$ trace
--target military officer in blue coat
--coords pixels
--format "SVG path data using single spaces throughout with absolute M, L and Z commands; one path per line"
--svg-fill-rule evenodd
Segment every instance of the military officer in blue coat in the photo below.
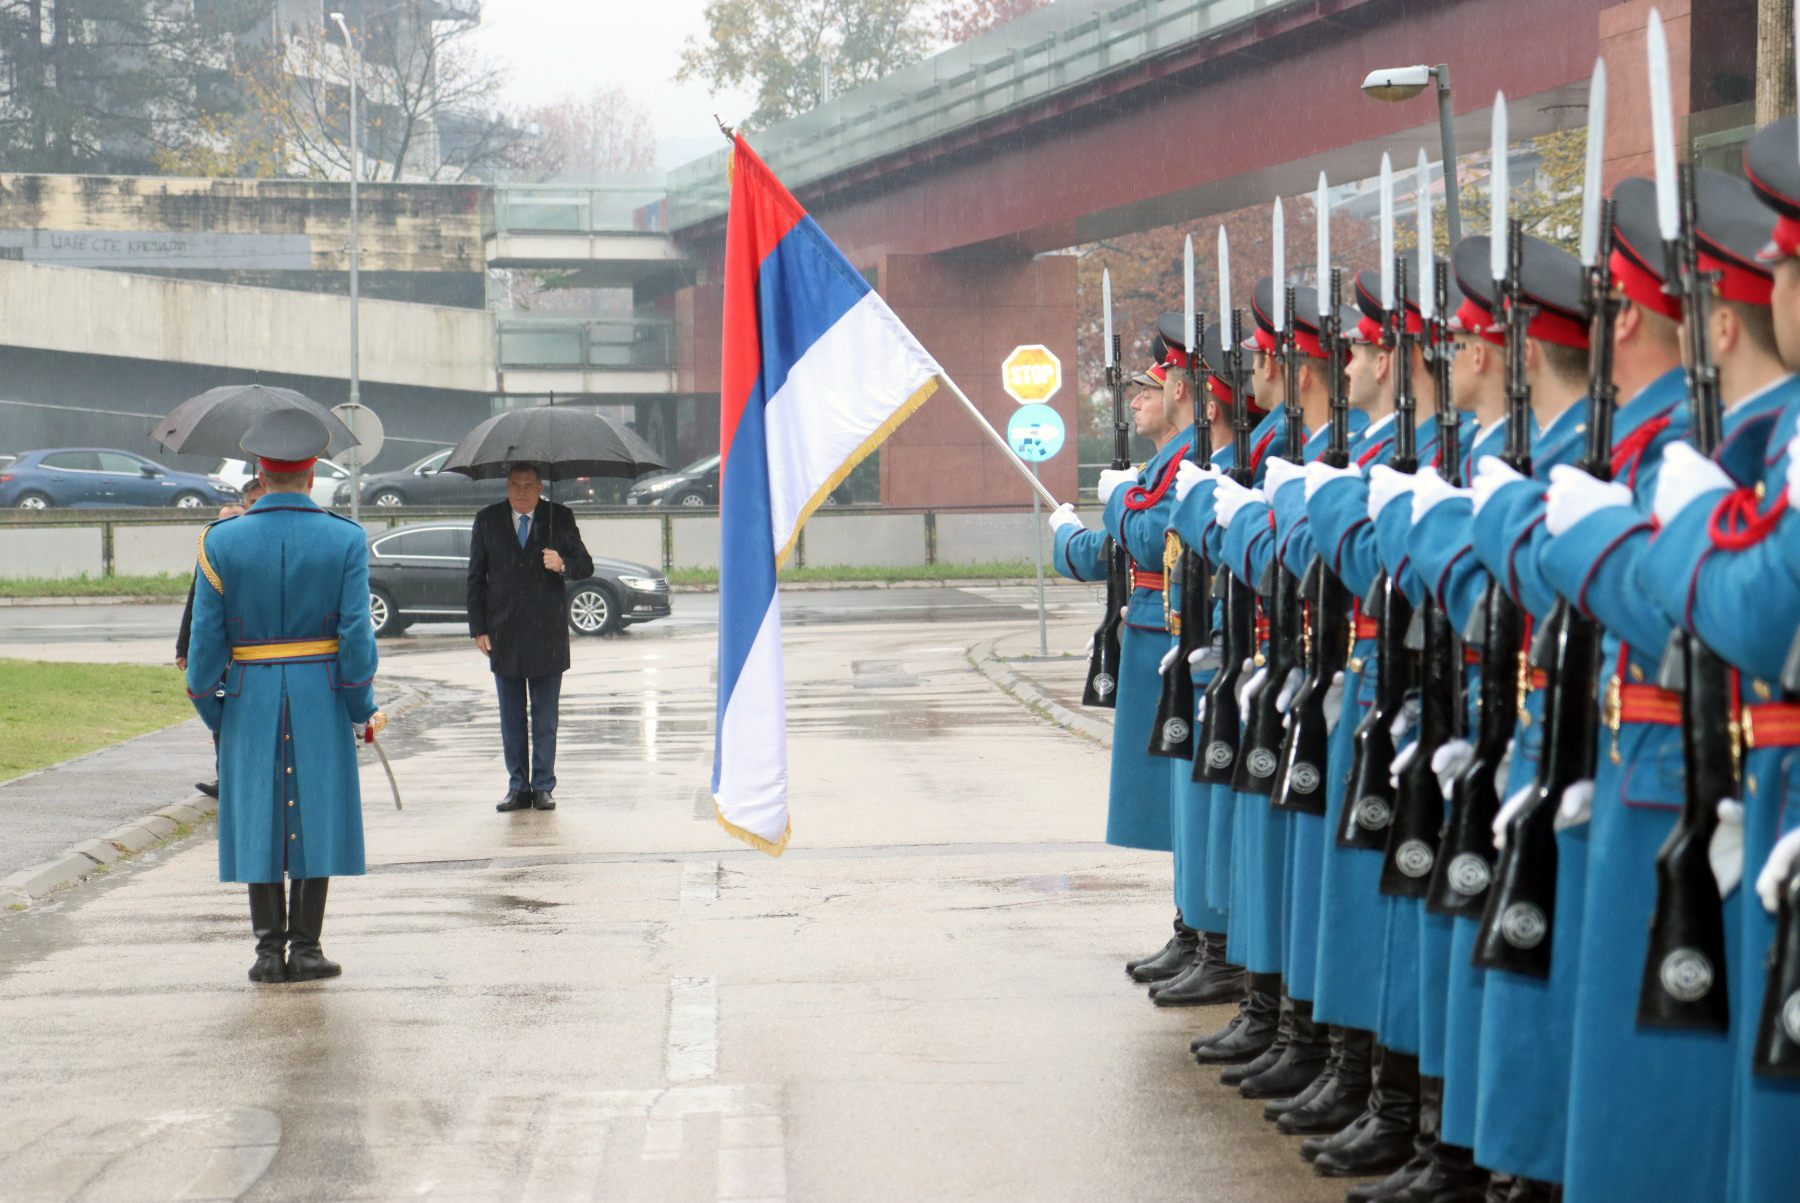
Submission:
M 300 981 L 335 976 L 342 970 L 322 954 L 320 939 L 330 877 L 365 872 L 356 739 L 386 723 L 376 709 L 372 685 L 378 658 L 369 614 L 366 539 L 361 527 L 316 505 L 310 498 L 314 462 L 329 443 L 323 424 L 303 411 L 282 409 L 256 422 L 242 439 L 243 450 L 256 460 L 267 492 L 242 515 L 214 523 L 201 535 L 187 677 L 188 695 L 207 726 L 219 734 L 220 800 L 218 840 L 221 881 L 247 882 L 257 958 L 248 976 L 258 982 Z

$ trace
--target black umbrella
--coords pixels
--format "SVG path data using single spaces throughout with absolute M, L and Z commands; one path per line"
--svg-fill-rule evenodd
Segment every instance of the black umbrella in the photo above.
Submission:
M 328 454 L 336 457 L 359 445 L 357 437 L 328 408 L 294 390 L 257 384 L 216 387 L 182 402 L 157 424 L 152 437 L 172 452 L 228 458 L 242 458 L 241 440 L 250 427 L 267 414 L 284 409 L 299 409 L 317 418 L 324 426 L 330 438 Z
M 581 477 L 633 478 L 654 471 L 667 471 L 667 466 L 642 437 L 622 423 L 589 410 L 550 406 L 511 410 L 484 421 L 463 438 L 450 454 L 443 469 L 477 479 L 503 478 L 515 463 L 537 464 L 546 481 Z

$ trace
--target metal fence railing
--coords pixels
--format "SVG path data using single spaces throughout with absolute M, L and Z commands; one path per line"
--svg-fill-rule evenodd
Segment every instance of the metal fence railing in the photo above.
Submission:
M 496 321 L 496 363 L 502 370 L 523 368 L 589 370 L 669 369 L 676 364 L 676 339 L 674 323 L 666 319 L 538 317 L 499 317 Z
M 525 234 L 666 233 L 666 184 L 662 174 L 621 175 L 604 183 L 585 185 L 543 184 L 499 184 L 492 192 L 492 233 Z

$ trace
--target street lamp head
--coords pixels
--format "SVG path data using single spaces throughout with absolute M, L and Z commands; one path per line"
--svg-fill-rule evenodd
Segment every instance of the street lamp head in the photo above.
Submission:
M 1399 68 L 1379 69 L 1368 74 L 1361 86 L 1362 90 L 1373 98 L 1386 101 L 1404 101 L 1418 96 L 1431 83 L 1432 69 L 1424 64 Z

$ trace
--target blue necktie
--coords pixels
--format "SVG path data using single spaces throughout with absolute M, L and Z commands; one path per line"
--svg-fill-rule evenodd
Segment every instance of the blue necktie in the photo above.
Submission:
M 527 513 L 518 514 L 518 531 L 519 545 L 524 549 L 528 540 L 529 528 L 531 515 Z

